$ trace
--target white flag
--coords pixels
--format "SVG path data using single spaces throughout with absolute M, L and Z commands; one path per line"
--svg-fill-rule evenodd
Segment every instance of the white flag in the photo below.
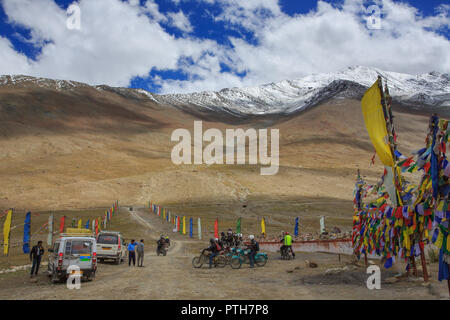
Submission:
M 201 224 L 201 220 L 202 219 L 198 218 L 198 236 L 200 240 L 202 239 Z
M 47 242 L 48 246 L 52 246 L 53 234 L 53 215 L 52 213 L 49 217 L 48 224 L 48 235 Z
M 321 216 L 320 221 L 320 232 L 321 234 L 325 232 L 325 217 L 323 216 Z

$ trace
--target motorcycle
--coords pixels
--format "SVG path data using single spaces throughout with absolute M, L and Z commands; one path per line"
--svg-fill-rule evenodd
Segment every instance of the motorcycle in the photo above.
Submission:
M 210 253 L 204 250 L 199 251 L 201 252 L 200 256 L 194 257 L 192 261 L 192 264 L 194 268 L 200 268 L 205 264 L 209 265 L 209 259 Z M 222 268 L 226 266 L 227 262 L 226 258 L 222 255 L 218 254 L 213 259 L 213 265 L 216 267 Z
M 161 253 L 164 256 L 166 256 L 168 250 L 167 245 L 168 244 L 165 244 L 160 247 L 161 246 L 157 246 L 156 251 L 158 257 Z
M 236 262 L 235 263 L 236 268 L 240 268 L 243 263 L 247 264 L 251 264 L 250 263 L 249 255 L 250 251 L 249 249 L 239 249 L 233 248 L 232 251 L 240 261 L 241 262 L 239 266 L 238 266 Z M 255 264 L 259 267 L 263 267 L 267 262 L 268 261 L 268 257 L 266 253 L 259 252 L 255 254 L 254 260 Z
M 289 260 L 294 258 L 292 254 L 292 249 L 283 245 L 283 246 L 280 247 L 280 252 L 282 261 L 283 260 Z

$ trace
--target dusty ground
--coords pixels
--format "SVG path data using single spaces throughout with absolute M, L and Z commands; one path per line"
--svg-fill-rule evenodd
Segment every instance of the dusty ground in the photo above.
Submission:
M 289 261 L 280 260 L 277 254 L 269 254 L 269 261 L 265 267 L 252 269 L 245 265 L 240 270 L 233 270 L 228 266 L 222 269 L 209 268 L 194 269 L 191 264 L 192 258 L 205 243 L 198 240 L 191 240 L 186 236 L 170 233 L 173 244 L 167 257 L 156 257 L 154 240 L 162 230 L 170 228 L 157 217 L 142 208 L 131 213 L 123 208 L 120 213 L 121 224 L 116 220 L 116 230 L 119 226 L 127 237 L 144 238 L 146 242 L 145 268 L 129 267 L 126 263 L 118 266 L 107 263 L 99 265 L 96 278 L 91 282 L 82 282 L 81 290 L 68 290 L 64 284 L 52 284 L 44 272 L 39 275 L 37 283 L 30 283 L 28 273 L 24 271 L 0 275 L 0 299 L 179 299 L 388 299 L 433 299 L 448 298 L 446 284 L 435 281 L 436 269 L 435 263 L 430 265 L 432 276 L 431 285 L 427 287 L 413 278 L 405 279 L 393 284 L 386 283 L 384 280 L 396 274 L 398 270 L 387 271 L 382 268 L 382 281 L 381 290 L 368 290 L 365 285 L 367 278 L 364 267 L 352 265 L 350 257 L 341 256 L 340 263 L 336 255 L 316 253 L 297 253 L 297 259 Z M 330 268 L 347 266 L 350 268 L 335 275 L 326 275 L 325 271 Z M 307 268 L 304 263 L 305 259 L 318 263 L 319 268 Z M 129 223 L 122 223 L 128 219 Z

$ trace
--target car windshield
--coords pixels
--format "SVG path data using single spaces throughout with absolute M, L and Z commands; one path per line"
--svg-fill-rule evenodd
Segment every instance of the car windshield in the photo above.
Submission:
M 91 253 L 92 243 L 91 241 L 85 240 L 71 240 L 66 243 L 66 254 L 84 254 Z
M 118 244 L 118 236 L 116 235 L 114 235 L 100 234 L 98 237 L 97 243 L 104 244 Z

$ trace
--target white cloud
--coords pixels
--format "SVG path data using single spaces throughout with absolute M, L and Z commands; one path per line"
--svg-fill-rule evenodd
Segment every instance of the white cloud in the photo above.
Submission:
M 382 5 L 381 30 L 367 30 L 363 17 L 366 9 L 361 0 L 345 0 L 340 6 L 319 1 L 316 9 L 306 14 L 288 16 L 281 11 L 277 0 L 201 0 L 220 6 L 222 11 L 216 18 L 216 23 L 224 23 L 228 28 L 252 33 L 256 41 L 249 43 L 242 38 L 230 38 L 233 47 L 219 46 L 216 41 L 195 39 L 192 35 L 193 25 L 182 11 L 162 14 L 154 0 L 149 0 L 141 7 L 138 0 L 104 0 L 100 1 L 80 0 L 82 16 L 80 31 L 68 30 L 65 26 L 66 13 L 51 0 L 2 0 L 4 10 L 11 22 L 25 26 L 31 30 L 31 41 L 43 50 L 34 62 L 16 52 L 6 38 L 0 38 L 0 73 L 26 73 L 31 75 L 74 80 L 95 84 L 107 84 L 115 86 L 127 86 L 132 78 L 137 76 L 146 77 L 153 68 L 175 70 L 182 69 L 188 79 L 184 81 L 170 80 L 158 78 L 153 79 L 162 86 L 161 92 L 188 92 L 204 90 L 217 90 L 225 87 L 253 85 L 286 79 L 295 79 L 307 74 L 321 72 L 332 72 L 354 65 L 372 66 L 391 71 L 418 73 L 431 71 L 450 72 L 450 41 L 436 32 L 449 26 L 449 5 L 441 5 L 434 16 L 424 17 L 412 6 L 390 0 L 376 1 Z M 174 25 L 185 33 L 182 38 L 176 38 L 165 31 L 162 25 Z M 220 72 L 223 64 L 228 65 L 232 72 Z M 246 72 L 245 78 L 238 77 L 237 72 Z
M 68 79 L 85 82 L 92 84 L 107 84 L 115 86 L 127 86 L 132 78 L 136 76 L 146 77 L 152 68 L 165 69 L 175 69 L 180 58 L 186 54 L 196 57 L 211 46 L 209 41 L 200 41 L 188 39 L 177 39 L 165 32 L 158 22 L 165 19 L 159 12 L 153 1 L 147 1 L 145 7 L 140 7 L 132 2 L 128 3 L 117 0 L 107 0 L 97 1 L 81 0 L 79 4 L 81 9 L 81 30 L 70 30 L 66 28 L 66 13 L 51 0 L 6 0 L 3 2 L 5 11 L 11 21 L 31 29 L 34 41 L 38 44 L 45 40 L 52 42 L 42 46 L 42 52 L 34 62 L 24 64 L 31 75 L 62 79 Z M 0 73 L 6 73 L 5 69 L 1 68 Z M 150 18 L 145 14 L 150 12 Z
M 168 13 L 168 16 L 170 20 L 170 24 L 183 31 L 188 33 L 193 31 L 193 28 L 189 20 L 181 10 L 177 13 L 173 12 Z
M 0 36 L 0 69 L 3 74 L 28 74 L 29 72 L 27 57 L 15 51 L 10 41 L 5 38 Z

